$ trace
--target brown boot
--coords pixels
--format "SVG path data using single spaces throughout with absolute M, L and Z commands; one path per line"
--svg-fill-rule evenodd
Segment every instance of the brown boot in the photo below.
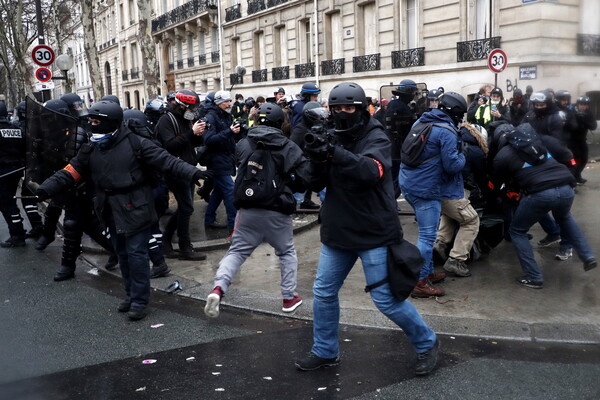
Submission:
M 434 287 L 431 283 L 427 277 L 417 282 L 417 284 L 410 295 L 414 298 L 418 298 L 439 297 L 444 296 L 444 290 L 438 287 Z
M 438 283 L 442 281 L 446 278 L 446 273 L 442 272 L 434 272 L 430 274 L 429 274 L 428 278 L 432 284 Z

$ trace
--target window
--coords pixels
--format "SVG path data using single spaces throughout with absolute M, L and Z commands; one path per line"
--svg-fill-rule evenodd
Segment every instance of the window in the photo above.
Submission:
M 231 40 L 231 66 L 232 70 L 236 66 L 240 64 L 241 45 L 240 40 L 239 38 L 234 38 L 232 39 Z
M 253 62 L 254 66 L 254 70 L 260 70 L 266 68 L 266 59 L 265 40 L 265 36 L 263 31 L 259 31 L 254 33 L 253 48 L 254 46 L 254 58 Z
M 407 0 L 406 11 L 406 39 L 407 47 L 410 49 L 418 47 L 417 13 L 416 0 Z
M 136 19 L 135 14 L 135 7 L 134 0 L 129 0 L 128 5 L 129 13 L 129 17 L 130 25 L 134 23 Z
M 297 45 L 299 53 L 297 56 L 301 62 L 306 63 L 310 63 L 312 59 L 311 42 L 312 44 L 311 33 L 311 25 L 310 20 L 303 20 L 299 22 L 299 34 L 297 40 L 298 41 Z
M 483 39 L 492 37 L 491 24 L 491 20 L 492 16 L 491 11 L 491 4 L 492 0 L 476 0 L 476 7 L 475 11 L 476 19 L 476 39 Z
M 343 44 L 343 29 L 341 23 L 341 17 L 339 12 L 336 13 L 325 15 L 325 33 L 326 47 L 325 51 L 327 60 L 343 58 L 344 57 Z
M 219 32 L 218 27 L 212 27 L 211 32 L 211 51 L 214 52 L 218 52 L 219 50 Z
M 137 60 L 138 56 L 137 44 L 136 43 L 132 43 L 131 46 L 131 67 L 132 69 L 136 69 L 138 64 Z
M 119 8 L 119 20 L 121 28 L 122 29 L 124 29 L 125 25 L 124 21 L 125 21 L 124 9 L 124 5 L 120 3 Z
M 193 37 L 190 33 L 187 37 L 187 54 L 188 58 L 191 57 L 193 57 L 194 52 L 193 51 Z
M 378 25 L 376 9 L 376 2 L 371 2 L 359 7 L 358 20 L 358 24 L 357 28 L 358 34 L 357 41 L 358 39 L 358 55 L 365 55 L 378 53 L 378 33 L 377 29 Z
M 276 27 L 274 31 L 274 62 L 276 67 L 282 66 L 286 66 L 288 62 L 288 58 L 287 29 L 285 25 L 281 25 L 283 26 Z

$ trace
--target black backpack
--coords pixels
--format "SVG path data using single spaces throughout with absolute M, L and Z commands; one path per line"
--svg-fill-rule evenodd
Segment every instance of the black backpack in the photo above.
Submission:
M 539 136 L 530 124 L 522 124 L 506 135 L 507 142 L 513 147 L 519 157 L 529 165 L 524 165 L 523 167 L 539 165 L 547 160 L 548 154 L 546 147 Z
M 291 189 L 287 188 L 287 182 L 279 172 L 271 150 L 261 143 L 257 144 L 251 140 L 247 140 L 253 150 L 246 163 L 239 166 L 235 182 L 234 197 L 234 205 L 238 208 L 257 208 L 273 210 L 281 212 L 285 214 L 292 214 L 295 210 L 295 202 Z
M 401 163 L 413 168 L 430 161 L 440 156 L 439 154 L 424 160 L 421 160 L 421 155 L 431 133 L 432 126 L 436 126 L 452 130 L 456 135 L 457 133 L 455 128 L 449 124 L 435 123 L 427 123 L 417 122 L 411 129 L 404 141 L 402 145 L 401 154 Z

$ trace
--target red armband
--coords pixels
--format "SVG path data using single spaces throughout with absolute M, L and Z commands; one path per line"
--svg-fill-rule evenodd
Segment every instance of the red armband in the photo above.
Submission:
M 571 166 L 576 166 L 577 164 L 576 160 L 573 157 L 569 162 Z
M 379 177 L 380 179 L 383 175 L 384 171 L 382 164 L 377 160 L 373 158 L 378 167 L 379 173 Z
M 64 171 L 65 170 L 71 175 L 73 179 L 77 182 L 81 179 L 81 176 L 70 163 L 68 165 L 64 167 Z

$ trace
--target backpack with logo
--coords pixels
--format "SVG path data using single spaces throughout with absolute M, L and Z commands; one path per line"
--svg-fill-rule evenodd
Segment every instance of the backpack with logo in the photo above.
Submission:
M 545 162 L 548 157 L 547 149 L 540 137 L 529 124 L 522 124 L 506 135 L 507 142 L 513 147 L 521 159 L 526 163 L 523 167 L 534 166 Z
M 421 159 L 421 155 L 428 140 L 433 126 L 436 126 L 451 130 L 457 134 L 456 128 L 448 124 L 428 123 L 417 122 L 412 128 L 402 144 L 401 157 L 401 162 L 410 167 L 417 167 L 424 163 L 428 162 L 440 156 L 440 153 L 424 160 Z
M 251 140 L 247 140 L 252 150 L 251 154 L 245 163 L 239 166 L 235 182 L 234 197 L 234 205 L 238 208 L 259 208 L 273 210 L 281 212 L 285 214 L 292 214 L 295 210 L 295 202 L 293 194 L 286 184 L 286 181 L 279 172 L 271 150 L 260 141 L 257 145 Z

